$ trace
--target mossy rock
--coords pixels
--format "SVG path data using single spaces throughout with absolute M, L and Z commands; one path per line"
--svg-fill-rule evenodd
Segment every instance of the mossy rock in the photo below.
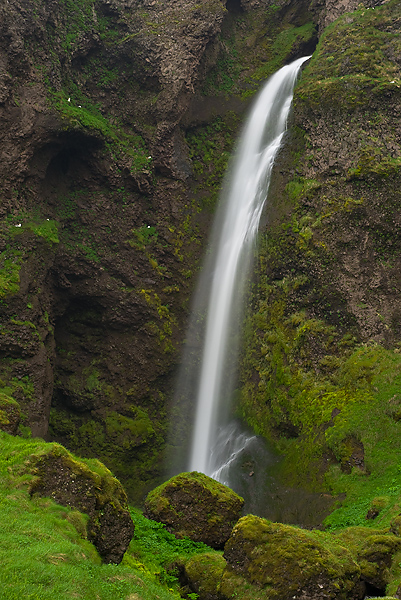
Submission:
M 258 588 L 263 588 L 263 598 L 278 598 L 301 597 L 310 599 L 315 598 L 331 598 L 342 599 L 359 598 L 363 596 L 362 586 L 360 581 L 361 569 L 347 548 L 333 543 L 329 536 L 316 532 L 305 531 L 295 527 L 273 522 L 251 515 L 240 519 L 226 544 L 224 554 L 227 565 L 220 588 L 222 595 L 229 598 L 230 589 L 238 588 L 241 578 Z M 251 597 L 247 592 L 243 598 Z
M 62 446 L 54 443 L 49 445 L 47 453 L 37 456 L 32 456 L 28 462 L 28 470 L 36 476 L 31 486 L 31 495 L 37 494 L 51 498 L 59 504 L 72 507 L 89 515 L 87 536 L 94 545 L 105 563 L 120 563 L 134 533 L 134 526 L 128 508 L 126 494 L 121 484 L 102 463 L 96 460 L 86 461 L 88 465 L 76 459 Z
M 219 593 L 220 582 L 226 565 L 226 562 L 220 553 L 204 553 L 206 554 L 196 555 L 190 558 L 183 566 L 183 582 L 189 587 L 191 591 L 197 594 L 203 600 L 219 600 L 221 597 Z
M 19 405 L 13 398 L 3 393 L 0 393 L 0 428 L 7 433 L 15 435 L 17 432 L 21 417 L 21 413 Z
M 292 598 L 335 599 L 361 599 L 374 589 L 385 591 L 391 582 L 392 570 L 398 561 L 401 540 L 387 529 L 373 529 L 365 527 L 350 527 L 337 532 L 308 531 L 292 526 L 274 523 L 249 514 L 239 520 L 225 546 L 224 555 L 207 553 L 193 557 L 182 565 L 182 583 L 198 595 L 200 600 L 227 600 L 235 597 L 239 600 L 282 600 Z
M 175 534 L 179 538 L 187 536 L 193 540 L 203 542 L 214 548 L 222 548 L 229 537 L 232 530 L 240 515 L 244 500 L 229 488 L 205 475 L 197 472 L 190 472 L 177 475 L 150 492 L 145 501 L 145 515 L 149 518 L 164 523 L 169 531 Z
M 371 529 L 367 527 L 348 527 L 336 535 L 337 540 L 347 548 L 351 552 L 361 569 L 361 580 L 378 589 L 384 590 L 390 581 L 391 577 L 390 571 L 394 556 L 398 552 L 401 547 L 401 539 L 387 529 Z

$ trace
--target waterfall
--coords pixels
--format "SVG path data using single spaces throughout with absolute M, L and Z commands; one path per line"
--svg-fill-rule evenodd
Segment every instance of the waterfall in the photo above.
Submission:
M 198 375 L 187 375 L 191 381 L 186 387 L 197 386 L 197 405 L 189 469 L 202 472 L 227 483 L 227 469 L 254 437 L 241 433 L 230 423 L 225 422 L 223 404 L 229 403 L 232 390 L 232 381 L 226 372 L 229 367 L 229 359 L 236 355 L 236 343 L 231 331 L 238 329 L 236 322 L 249 268 L 260 219 L 269 186 L 272 168 L 286 129 L 287 120 L 291 105 L 294 85 L 301 66 L 309 57 L 303 57 L 284 67 L 271 77 L 258 96 L 240 139 L 236 155 L 230 170 L 231 176 L 226 177 L 212 236 L 211 251 L 201 277 L 196 296 L 192 327 L 202 321 L 206 311 L 206 327 L 203 336 L 203 348 Z M 206 294 L 208 299 L 203 303 Z

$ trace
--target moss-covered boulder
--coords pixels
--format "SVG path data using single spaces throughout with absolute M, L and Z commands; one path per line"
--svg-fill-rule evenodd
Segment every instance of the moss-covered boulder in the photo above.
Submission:
M 0 428 L 7 433 L 16 434 L 19 424 L 21 417 L 21 413 L 19 405 L 13 398 L 3 393 L 0 393 Z
M 197 594 L 201 600 L 220 600 L 221 596 L 219 592 L 220 584 L 226 566 L 226 562 L 220 553 L 204 553 L 206 554 L 195 555 L 188 560 L 182 565 L 180 565 L 181 578 L 181 583 L 184 587 L 184 592 L 187 587 L 190 592 Z
M 194 556 L 179 565 L 181 582 L 185 589 L 198 594 L 200 600 L 227 600 L 235 597 L 239 600 L 329 599 L 360 599 L 374 592 L 383 594 L 395 590 L 398 579 L 400 539 L 388 529 L 373 529 L 366 527 L 350 527 L 335 532 L 309 531 L 248 515 L 239 520 L 226 544 L 223 556 L 211 552 Z
M 201 541 L 214 548 L 222 548 L 229 537 L 232 530 L 240 515 L 244 500 L 229 488 L 205 475 L 197 472 L 190 472 L 177 475 L 150 492 L 145 502 L 145 515 L 149 518 L 164 523 L 168 530 L 180 538 L 186 536 L 195 541 Z
M 88 515 L 87 536 L 94 545 L 105 563 L 120 563 L 134 533 L 134 525 L 128 510 L 126 493 L 120 483 L 103 464 L 96 460 L 82 462 L 76 459 L 64 448 L 58 444 L 51 444 L 47 453 L 31 456 L 28 461 L 29 469 L 35 476 L 31 486 L 31 495 L 36 494 L 50 497 L 59 504 L 72 507 Z
M 361 569 L 361 581 L 375 589 L 385 591 L 392 578 L 391 571 L 394 557 L 399 551 L 401 547 L 401 540 L 393 529 L 372 529 L 368 527 L 349 527 L 334 534 L 337 543 L 347 548 L 352 554 Z M 380 498 L 376 500 L 384 500 Z M 394 562 L 398 562 L 396 558 Z
M 252 515 L 240 519 L 234 529 L 225 547 L 224 557 L 228 563 L 220 585 L 220 591 L 224 597 L 231 597 L 231 593 L 239 584 L 240 578 L 264 591 L 263 598 L 280 598 L 299 597 L 311 599 L 323 598 L 349 599 L 363 596 L 363 587 L 360 581 L 361 570 L 351 553 L 345 546 L 335 543 L 335 539 L 319 532 L 304 531 L 295 527 L 271 522 Z

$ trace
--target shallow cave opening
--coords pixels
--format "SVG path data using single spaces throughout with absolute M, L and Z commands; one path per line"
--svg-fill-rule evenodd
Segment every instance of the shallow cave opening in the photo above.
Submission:
M 226 5 L 227 12 L 237 15 L 243 13 L 244 11 L 241 4 L 241 0 L 227 0 Z
M 318 41 L 317 31 L 316 34 L 310 39 L 306 41 L 302 41 L 296 44 L 295 44 L 287 58 L 286 62 L 287 64 L 299 58 L 306 56 L 312 56 L 317 47 Z M 305 68 L 309 61 L 303 64 L 302 69 Z
M 66 132 L 53 139 L 36 151 L 31 163 L 31 177 L 39 184 L 38 192 L 42 198 L 46 199 L 49 204 L 54 204 L 56 199 L 59 194 L 93 179 L 94 174 L 98 169 L 95 164 L 96 160 L 95 152 L 104 145 L 99 139 L 76 132 Z
M 77 148 L 63 148 L 51 161 L 46 172 L 51 172 L 60 173 L 65 176 L 69 171 L 70 165 L 73 159 L 77 154 Z
M 105 335 L 102 323 L 104 309 L 95 297 L 82 297 L 78 296 L 71 298 L 59 298 L 57 304 L 61 308 L 59 316 L 55 319 L 54 332 L 55 346 L 54 377 L 54 383 L 52 403 L 53 410 L 68 414 L 72 417 L 87 415 L 95 408 L 93 403 L 96 399 L 97 375 L 96 359 L 99 359 L 103 346 Z M 53 432 L 56 440 L 69 446 L 68 437 L 63 437 L 63 430 L 57 430 L 53 422 Z
M 385 589 L 379 588 L 370 583 L 366 582 L 365 583 L 365 594 L 364 599 L 369 598 L 381 597 L 385 597 L 386 593 Z

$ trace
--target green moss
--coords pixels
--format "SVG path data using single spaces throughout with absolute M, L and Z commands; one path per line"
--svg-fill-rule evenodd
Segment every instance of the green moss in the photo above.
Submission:
M 223 118 L 218 118 L 207 125 L 195 128 L 188 132 L 186 138 L 189 149 L 189 155 L 192 161 L 195 184 L 193 192 L 197 195 L 202 206 L 210 210 L 214 209 L 220 190 L 222 180 L 227 168 L 229 158 L 232 152 L 236 133 L 240 122 L 238 116 L 230 112 Z
M 77 511 L 57 504 L 49 498 L 30 497 L 29 488 L 32 477 L 28 472 L 32 462 L 51 451 L 65 457 L 69 455 L 55 444 L 48 444 L 38 439 L 26 441 L 0 432 L 0 516 L 2 524 L 0 535 L 0 558 L 1 562 L 0 583 L 9 600 L 20 598 L 50 600 L 57 597 L 61 600 L 69 600 L 71 596 L 114 600 L 119 597 L 139 597 L 144 600 L 168 600 L 179 599 L 179 594 L 173 590 L 171 580 L 161 583 L 160 568 L 156 569 L 149 559 L 147 567 L 135 558 L 134 550 L 127 553 L 121 565 L 102 565 L 96 550 L 86 539 L 86 517 Z M 82 461 L 71 458 L 69 465 L 79 474 L 88 468 L 98 485 L 106 480 L 113 481 L 109 471 L 97 461 L 88 462 L 86 467 Z
M 120 153 L 126 155 L 130 162 L 130 170 L 133 174 L 148 169 L 151 165 L 151 160 L 148 155 L 149 153 L 141 136 L 125 133 L 123 129 L 117 125 L 111 123 L 99 110 L 88 97 L 83 96 L 82 93 L 77 92 L 77 97 L 71 100 L 67 92 L 52 90 L 51 97 L 55 108 L 64 121 L 68 128 L 79 128 L 95 132 L 103 137 L 112 155 L 117 159 Z
M 137 229 L 133 229 L 132 232 L 134 235 L 134 239 L 128 242 L 131 246 L 140 250 L 145 250 L 146 247 L 153 244 L 157 242 L 158 234 L 155 227 L 151 226 L 143 226 Z
M 5 394 L 0 392 L 0 429 L 4 429 L 8 430 L 7 428 L 11 423 L 13 421 L 18 421 L 20 417 L 20 408 L 18 403 L 11 397 Z
M 122 479 L 132 502 L 138 503 L 142 501 L 144 489 L 148 490 L 152 484 L 160 465 L 160 456 L 164 432 L 164 423 L 159 414 L 155 416 L 144 408 L 134 406 L 123 414 L 111 411 L 105 414 L 103 418 L 91 419 L 83 419 L 76 415 L 72 415 L 63 410 L 54 408 L 51 410 L 49 426 L 51 436 L 64 441 L 66 445 L 82 455 L 92 457 L 99 457 Z
M 394 0 L 372 10 L 361 9 L 351 15 L 344 16 L 324 30 L 313 58 L 305 70 L 298 91 L 299 97 L 312 106 L 327 106 L 353 110 L 370 102 L 372 97 L 390 93 L 399 95 L 398 87 L 401 73 L 399 68 L 384 49 L 392 46 L 395 52 L 399 51 L 400 43 L 399 36 L 394 35 L 394 24 L 399 16 L 400 8 L 398 3 Z
M 156 508 L 158 501 L 164 501 L 165 497 L 165 493 L 175 487 L 179 488 L 188 486 L 189 488 L 193 482 L 197 488 L 199 485 L 207 490 L 214 498 L 219 499 L 223 502 L 226 501 L 230 503 L 235 499 L 239 501 L 243 500 L 229 488 L 205 475 L 201 473 L 194 471 L 195 472 L 183 473 L 175 476 L 165 482 L 150 492 L 147 497 L 147 503 L 149 507 L 149 511 L 153 509 L 153 504 Z
M 14 362 L 18 364 L 18 362 L 11 359 L 10 361 L 3 360 L 0 371 L 2 379 L 0 379 L 0 392 L 10 397 L 16 397 L 20 400 L 21 398 L 27 402 L 32 402 L 35 398 L 35 388 L 32 379 L 27 375 L 20 377 L 16 377 L 12 376 L 12 370 Z
M 219 591 L 221 581 L 226 564 L 224 559 L 220 554 L 208 552 L 204 554 L 196 555 L 189 559 L 185 564 L 185 572 L 191 583 L 191 587 L 196 589 L 196 592 L 202 597 L 206 595 L 217 596 Z
M 244 500 L 230 489 L 222 484 L 201 473 L 192 472 L 176 475 L 150 492 L 145 501 L 145 514 L 152 519 L 165 523 L 172 532 L 179 537 L 187 536 L 196 541 L 201 541 L 214 548 L 222 548 L 239 516 Z
M 270 49 L 270 56 L 268 61 L 257 69 L 251 77 L 258 81 L 269 77 L 283 65 L 287 57 L 298 47 L 312 43 L 317 34 L 315 25 L 312 21 L 299 27 L 288 26 L 281 30 L 274 39 Z
M 174 315 L 172 314 L 168 305 L 163 304 L 158 294 L 149 289 L 141 289 L 140 293 L 148 305 L 156 312 L 159 321 L 151 321 L 146 324 L 146 329 L 158 338 L 159 343 L 162 348 L 164 353 L 171 353 L 174 351 L 173 338 L 173 332 L 177 326 L 177 321 Z
M 40 224 L 30 224 L 26 225 L 27 228 L 32 230 L 34 234 L 45 239 L 48 243 L 53 244 L 59 244 L 58 231 L 58 223 L 53 220 L 47 220 Z
M 154 436 L 155 432 L 152 422 L 149 418 L 148 414 L 142 409 L 136 408 L 132 410 L 135 414 L 135 419 L 121 415 L 115 412 L 108 415 L 105 420 L 106 432 L 109 438 L 117 438 L 120 445 L 124 448 L 134 447 Z
M 16 294 L 19 290 L 20 281 L 19 276 L 22 261 L 21 252 L 17 251 L 7 250 L 0 253 L 0 298 Z
M 239 95 L 243 100 L 254 94 L 261 79 L 267 78 L 286 63 L 306 45 L 312 44 L 316 36 L 316 31 L 312 21 L 312 16 L 307 9 L 299 11 L 296 18 L 289 8 L 271 4 L 267 7 L 258 8 L 238 14 L 228 13 L 224 21 L 220 35 L 219 53 L 215 63 L 208 73 L 202 87 L 202 93 L 211 96 Z

